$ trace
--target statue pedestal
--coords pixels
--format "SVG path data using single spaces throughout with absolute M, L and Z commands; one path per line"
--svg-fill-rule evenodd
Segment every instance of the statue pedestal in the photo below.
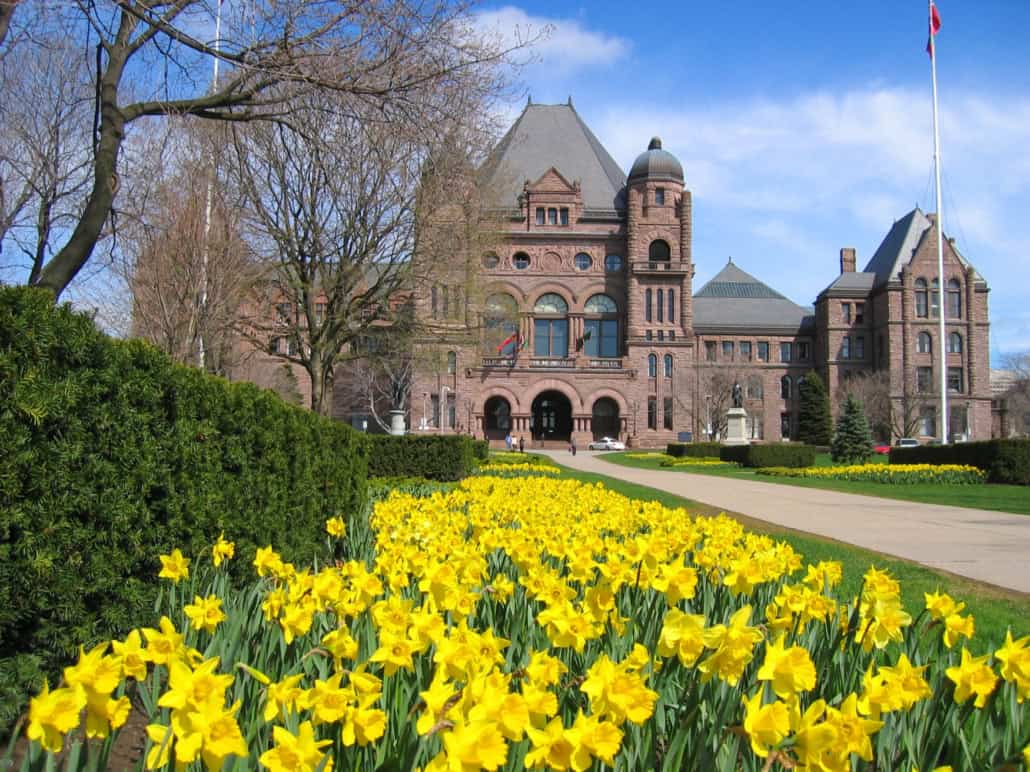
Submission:
M 727 410 L 727 425 L 726 438 L 723 444 L 730 445 L 742 445 L 751 444 L 746 434 L 746 411 L 742 408 L 734 407 Z
M 390 429 L 389 433 L 392 435 L 403 435 L 406 433 L 405 418 L 404 410 L 390 410 Z

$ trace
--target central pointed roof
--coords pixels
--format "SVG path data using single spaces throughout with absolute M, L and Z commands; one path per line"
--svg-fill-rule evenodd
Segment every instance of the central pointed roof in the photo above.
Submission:
M 601 213 L 620 213 L 625 210 L 625 193 L 626 175 L 573 108 L 570 104 L 552 105 L 527 104 L 520 116 L 494 149 L 480 169 L 480 184 L 491 191 L 497 207 L 514 208 L 526 180 L 534 182 L 553 167 L 568 181 L 580 181 L 584 208 Z
M 813 310 L 798 305 L 734 264 L 732 260 L 694 295 L 694 327 L 697 332 L 702 333 L 731 329 L 736 330 L 759 328 L 775 331 L 786 330 L 794 331 L 814 323 Z

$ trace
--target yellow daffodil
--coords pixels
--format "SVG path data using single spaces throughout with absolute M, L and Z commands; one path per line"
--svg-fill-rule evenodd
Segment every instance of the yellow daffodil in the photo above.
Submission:
M 166 578 L 175 583 L 188 578 L 189 574 L 189 566 L 190 560 L 182 555 L 181 549 L 175 548 L 170 554 L 158 556 L 162 567 L 158 573 L 159 578 Z
M 194 629 L 204 631 L 210 634 L 214 632 L 218 625 L 227 618 L 222 608 L 222 600 L 213 594 L 205 598 L 196 595 L 193 603 L 183 607 L 184 614 L 189 618 Z
M 27 735 L 30 740 L 40 743 L 44 750 L 58 754 L 62 749 L 64 736 L 78 726 L 80 713 L 86 705 L 86 694 L 82 689 L 62 688 L 50 691 L 45 681 L 41 693 L 30 700 Z
M 961 661 L 959 666 L 949 667 L 945 671 L 947 678 L 955 684 L 954 701 L 960 704 L 966 702 L 970 697 L 975 695 L 974 707 L 981 708 L 985 707 L 988 698 L 993 692 L 997 684 L 998 679 L 993 670 L 986 663 L 990 656 L 973 657 L 964 646 L 961 653 Z
M 275 745 L 261 755 L 259 761 L 270 772 L 315 772 L 325 755 L 322 749 L 333 743 L 330 739 L 316 740 L 311 721 L 304 721 L 299 725 L 297 735 L 292 734 L 289 730 L 275 725 L 272 730 Z
M 233 542 L 225 540 L 224 533 L 221 533 L 212 549 L 212 558 L 214 567 L 219 567 L 223 561 L 233 559 L 235 552 L 235 546 Z

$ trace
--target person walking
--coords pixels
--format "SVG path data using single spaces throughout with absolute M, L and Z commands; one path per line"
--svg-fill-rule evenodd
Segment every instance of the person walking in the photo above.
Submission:
M 510 452 L 513 448 L 513 438 L 510 430 L 506 435 L 505 440 L 506 446 L 506 450 Z
M 524 453 L 525 440 L 524 436 L 520 436 L 518 442 L 518 449 L 520 453 Z
M 571 455 L 575 456 L 577 451 L 576 443 L 574 438 L 570 438 L 570 444 L 569 448 Z

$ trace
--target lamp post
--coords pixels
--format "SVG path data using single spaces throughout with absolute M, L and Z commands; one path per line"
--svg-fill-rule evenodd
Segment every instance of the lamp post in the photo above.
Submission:
M 425 391 L 423 394 L 423 414 L 421 422 L 421 427 L 424 431 L 428 426 L 429 422 L 428 417 L 428 400 L 429 394 Z
M 706 436 L 708 441 L 712 441 L 711 407 L 711 394 L 705 394 L 706 414 Z

